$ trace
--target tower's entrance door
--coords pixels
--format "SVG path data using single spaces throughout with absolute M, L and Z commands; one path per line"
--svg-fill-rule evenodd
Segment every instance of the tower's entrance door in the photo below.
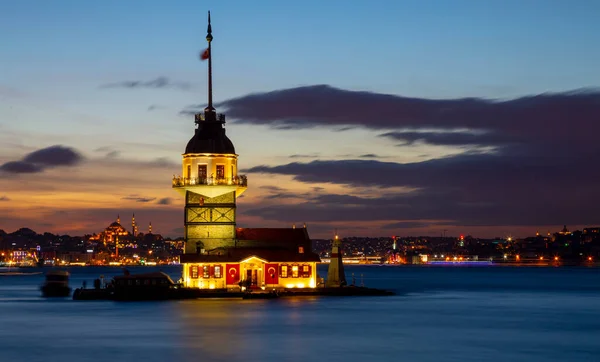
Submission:
M 258 286 L 258 274 L 256 269 L 249 269 L 247 270 L 246 271 L 246 280 L 249 281 L 250 288 L 257 288 Z
M 201 184 L 205 184 L 206 183 L 207 175 L 207 165 L 198 165 L 198 177 L 199 181 Z
M 256 257 L 252 257 L 242 262 L 240 266 L 241 270 L 241 276 L 246 287 L 254 289 L 260 288 L 264 286 L 264 272 L 263 272 L 265 260 L 260 259 Z

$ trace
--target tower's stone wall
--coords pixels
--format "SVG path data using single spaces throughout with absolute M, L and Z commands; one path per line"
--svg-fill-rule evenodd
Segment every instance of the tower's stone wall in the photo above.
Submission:
M 214 197 L 208 197 L 202 194 L 188 191 L 186 195 L 185 216 L 185 221 L 184 219 L 186 244 L 185 253 L 197 253 L 202 250 L 209 251 L 216 248 L 225 247 L 231 247 L 235 246 L 236 226 L 236 212 L 235 191 Z

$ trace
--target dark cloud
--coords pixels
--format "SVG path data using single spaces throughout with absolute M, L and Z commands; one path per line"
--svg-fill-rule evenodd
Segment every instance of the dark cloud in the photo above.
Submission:
M 508 130 L 521 130 L 528 124 L 534 124 L 533 130 L 541 125 L 562 127 L 564 118 L 573 119 L 577 122 L 593 120 L 599 109 L 600 90 L 586 90 L 563 93 L 543 94 L 503 101 L 497 101 L 478 98 L 449 99 L 445 100 L 414 98 L 368 92 L 342 90 L 325 85 L 316 85 L 248 95 L 225 101 L 220 105 L 227 108 L 229 116 L 237 119 L 241 122 L 263 124 L 284 124 L 301 127 L 305 125 L 314 126 L 358 126 L 376 129 L 421 128 L 425 127 L 446 129 L 458 127 L 489 130 L 503 129 Z
M 169 88 L 184 90 L 189 90 L 191 87 L 190 83 L 186 82 L 177 81 L 173 81 L 165 77 L 159 77 L 149 81 L 125 81 L 102 85 L 101 84 L 100 88 L 152 88 L 160 89 Z
M 158 109 L 162 109 L 166 108 L 166 107 L 158 105 L 151 105 L 146 109 L 149 111 L 157 110 Z
M 443 225 L 443 223 L 422 222 L 420 221 L 400 221 L 395 223 L 387 224 L 382 226 L 383 229 L 405 229 L 420 228 L 424 228 L 438 226 Z
M 282 192 L 287 190 L 285 189 L 277 186 L 271 185 L 265 185 L 258 187 L 261 189 L 273 192 Z
M 83 156 L 74 149 L 60 145 L 55 145 L 32 152 L 26 155 L 22 160 L 16 161 L 10 161 L 0 166 L 0 171 L 8 173 L 38 173 L 44 171 L 44 169 L 49 168 L 63 166 L 73 166 L 78 164 L 83 160 Z
M 363 154 L 358 157 L 360 158 L 383 158 L 383 156 L 381 156 L 374 154 Z
M 108 152 L 105 156 L 106 158 L 110 158 L 110 159 L 119 157 L 121 153 L 121 152 L 117 150 L 115 150 Z
M 50 167 L 53 166 L 70 166 L 75 165 L 80 162 L 83 158 L 78 152 L 71 148 L 59 145 L 56 145 L 35 151 L 25 156 L 22 161 L 26 162 Z
M 24 173 L 38 173 L 43 171 L 43 166 L 29 163 L 21 161 L 10 161 L 0 166 L 0 171 L 17 174 Z
M 158 202 L 155 203 L 162 205 L 171 205 L 173 203 L 173 199 L 168 197 L 166 198 L 162 198 L 156 201 Z
M 461 132 L 449 132 L 440 131 L 436 132 L 390 132 L 384 133 L 378 136 L 389 138 L 394 140 L 401 141 L 401 146 L 410 145 L 419 142 L 435 145 L 452 146 L 463 146 L 467 145 L 478 146 L 496 146 L 507 145 L 517 141 L 516 137 L 510 137 L 497 133 L 483 133 Z
M 595 183 L 600 177 L 600 169 L 590 166 L 589 159 L 574 160 L 568 157 L 558 158 L 499 153 L 495 154 L 467 154 L 440 159 L 404 164 L 371 160 L 316 161 L 308 163 L 292 163 L 275 167 L 263 166 L 251 168 L 248 172 L 291 175 L 298 181 L 310 183 L 330 183 L 384 188 L 404 186 L 418 191 L 397 195 L 382 195 L 376 198 L 365 198 L 349 195 L 320 195 L 301 205 L 289 207 L 285 205 L 273 206 L 272 210 L 260 208 L 251 212 L 269 218 L 287 218 L 294 220 L 301 218 L 325 221 L 328 217 L 341 220 L 432 220 L 451 220 L 456 225 L 551 225 L 596 223 L 600 215 L 596 206 L 600 201 L 600 192 Z M 592 160 L 600 159 L 598 153 Z
M 319 154 L 318 153 L 315 153 L 311 154 L 294 154 L 289 156 L 289 158 L 318 158 L 319 156 Z
M 104 146 L 98 148 L 94 150 L 94 152 L 103 153 L 104 153 L 104 157 L 111 159 L 117 158 L 121 155 L 120 151 L 108 146 Z
M 421 143 L 464 148 L 463 154 L 403 164 L 375 160 L 375 154 L 366 154 L 345 160 L 317 160 L 306 163 L 295 162 L 277 166 L 260 166 L 252 168 L 246 172 L 291 175 L 295 180 L 310 183 L 330 183 L 360 187 L 364 186 L 386 188 L 405 187 L 417 190 L 411 193 L 366 199 L 350 195 L 322 195 L 298 206 L 274 205 L 272 210 L 257 207 L 254 213 L 270 218 L 325 220 L 329 217 L 341 220 L 395 220 L 410 222 L 424 220 L 446 220 L 462 225 L 551 225 L 596 223 L 600 216 L 594 205 L 600 204 L 600 190 L 595 185 L 600 176 L 600 169 L 594 166 L 600 159 L 600 144 L 596 141 L 600 130 L 600 91 L 596 90 L 539 95 L 502 101 L 473 98 L 442 100 L 420 99 L 364 92 L 347 91 L 324 86 L 311 86 L 251 95 L 224 102 L 230 116 L 241 122 L 295 127 L 350 126 L 387 130 L 379 136 L 406 145 Z
M 141 203 L 147 203 L 156 200 L 156 197 L 142 197 L 138 195 L 134 194 L 135 195 L 131 195 L 124 197 L 120 198 L 123 200 L 133 201 Z
M 0 201 L 10 201 L 10 197 L 9 199 L 8 197 L 4 195 L 5 196 L 0 196 Z

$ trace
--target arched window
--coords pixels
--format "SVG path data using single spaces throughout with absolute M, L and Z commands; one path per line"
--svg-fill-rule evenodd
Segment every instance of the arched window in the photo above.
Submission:
M 280 268 L 280 277 L 285 278 L 289 277 L 288 276 L 288 266 L 286 265 L 281 265 Z

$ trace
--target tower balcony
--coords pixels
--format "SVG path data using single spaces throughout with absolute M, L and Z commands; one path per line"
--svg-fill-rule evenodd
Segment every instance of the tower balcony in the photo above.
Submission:
M 173 177 L 172 183 L 172 187 L 183 194 L 188 191 L 212 197 L 232 191 L 236 191 L 236 196 L 240 196 L 247 188 L 247 175 L 239 175 L 232 178 L 222 178 L 210 177 L 202 178 L 196 177 L 189 178 L 177 177 Z
M 173 188 L 177 187 L 190 186 L 196 186 L 194 185 L 203 186 L 233 185 L 247 187 L 247 175 L 241 175 L 231 178 L 219 178 L 213 177 L 201 178 L 197 177 L 195 178 L 191 178 L 173 177 Z

